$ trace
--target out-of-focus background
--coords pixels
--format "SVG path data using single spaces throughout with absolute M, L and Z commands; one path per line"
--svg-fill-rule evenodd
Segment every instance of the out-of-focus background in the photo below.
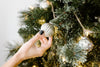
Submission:
M 17 32 L 20 26 L 20 20 L 19 15 L 20 17 L 20 11 L 25 10 L 27 10 L 29 6 L 34 5 L 32 4 L 38 3 L 34 0 L 0 0 L 0 67 L 1 67 L 1 65 L 5 63 L 6 59 L 5 61 L 8 51 L 7 53 L 6 45 L 7 47 L 7 42 L 14 42 L 15 41 L 22 42 L 22 40 L 18 33 Z

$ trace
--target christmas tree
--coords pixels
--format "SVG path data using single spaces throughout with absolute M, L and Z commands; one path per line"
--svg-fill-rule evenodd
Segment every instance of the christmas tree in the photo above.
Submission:
M 41 57 L 34 58 L 23 61 L 18 67 L 77 67 L 99 67 L 100 65 L 100 1 L 98 0 L 40 0 L 40 4 L 36 4 L 36 6 L 31 6 L 28 10 L 24 11 L 21 12 L 21 20 L 22 25 L 18 32 L 25 42 L 27 41 L 36 34 L 36 33 L 40 31 L 40 27 L 45 23 L 49 23 L 53 25 L 55 29 L 55 32 L 53 38 L 53 44 L 51 48 L 47 50 L 43 56 Z M 21 46 L 21 43 L 19 46 L 17 42 L 16 45 L 11 47 L 11 43 L 9 49 L 10 49 L 9 52 L 8 58 L 9 57 L 15 54 Z M 39 47 L 40 45 L 41 47 L 39 40 L 35 45 Z M 47 6 L 44 6 L 45 5 Z

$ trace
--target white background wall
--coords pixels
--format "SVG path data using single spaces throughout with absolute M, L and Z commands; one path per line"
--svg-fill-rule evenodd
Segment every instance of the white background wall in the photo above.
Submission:
M 35 0 L 0 0 L 0 67 L 1 67 L 2 64 L 4 64 L 6 56 L 7 56 L 7 51 L 5 47 L 6 47 L 7 43 L 7 42 L 11 41 L 9 42 L 14 41 L 22 41 L 21 37 L 19 36 L 17 32 L 19 27 L 20 27 L 20 23 L 19 25 L 20 21 L 20 18 L 19 17 L 20 13 L 19 12 L 23 10 L 26 10 L 29 6 L 34 4 L 35 2 L 36 4 Z

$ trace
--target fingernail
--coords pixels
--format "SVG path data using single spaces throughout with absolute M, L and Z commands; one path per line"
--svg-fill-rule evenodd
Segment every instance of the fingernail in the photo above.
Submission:
M 47 38 L 48 41 L 49 39 L 49 37 L 45 37 Z
M 39 34 L 40 33 L 41 36 L 44 32 L 43 30 L 40 30 Z

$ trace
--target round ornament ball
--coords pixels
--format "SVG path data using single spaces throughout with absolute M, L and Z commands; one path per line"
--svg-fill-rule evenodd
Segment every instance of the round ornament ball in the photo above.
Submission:
M 46 1 L 42 1 L 40 4 L 40 8 L 46 9 L 49 5 L 48 4 Z
M 78 43 L 79 46 L 83 49 L 87 51 L 91 51 L 92 50 L 94 45 L 93 44 L 87 37 L 82 37 L 80 41 Z
M 41 30 L 44 31 L 45 36 L 48 37 L 53 36 L 54 32 L 54 26 L 52 24 L 48 23 L 44 23 L 41 27 Z

